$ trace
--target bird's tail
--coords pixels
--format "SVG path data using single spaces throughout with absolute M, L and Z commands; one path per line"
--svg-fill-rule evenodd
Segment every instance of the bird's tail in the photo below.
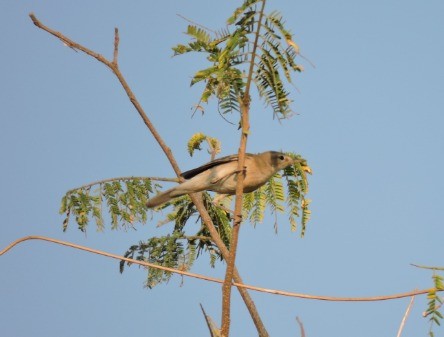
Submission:
M 173 198 L 176 197 L 173 192 L 176 188 L 172 188 L 170 189 L 160 193 L 148 200 L 146 204 L 148 208 L 153 208 L 161 205 L 169 201 Z

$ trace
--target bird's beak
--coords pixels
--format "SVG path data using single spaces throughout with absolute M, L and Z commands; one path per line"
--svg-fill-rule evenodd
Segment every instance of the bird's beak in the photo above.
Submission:
M 310 166 L 308 166 L 307 161 L 304 159 L 294 159 L 294 163 L 298 163 L 303 171 L 309 174 L 312 174 L 313 172 Z
M 303 171 L 311 175 L 312 174 L 312 170 L 311 167 L 307 166 L 309 165 L 303 166 L 301 165 Z

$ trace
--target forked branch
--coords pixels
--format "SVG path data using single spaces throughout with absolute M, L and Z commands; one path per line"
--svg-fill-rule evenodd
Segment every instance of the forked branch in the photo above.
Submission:
M 35 25 L 39 28 L 49 33 L 57 38 L 70 48 L 81 51 L 94 58 L 108 67 L 115 75 L 118 79 L 126 93 L 129 99 L 134 106 L 147 127 L 164 152 L 176 174 L 180 176 L 180 169 L 170 149 L 163 140 L 151 121 L 148 117 L 120 71 L 118 65 L 118 53 L 119 37 L 117 28 L 115 31 L 113 61 L 110 61 L 100 54 L 93 51 L 79 44 L 62 34 L 46 26 L 39 21 L 32 12 L 29 16 Z

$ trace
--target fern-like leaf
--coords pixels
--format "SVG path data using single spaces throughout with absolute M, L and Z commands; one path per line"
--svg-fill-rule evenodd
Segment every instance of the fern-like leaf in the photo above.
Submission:
M 302 67 L 296 64 L 295 59 L 299 52 L 299 48 L 293 40 L 292 34 L 286 27 L 281 14 L 274 12 L 267 14 L 262 12 L 263 6 L 258 10 L 256 5 L 264 1 L 245 0 L 236 10 L 228 20 L 229 27 L 220 32 L 214 33 L 195 26 L 189 26 L 187 32 L 192 40 L 188 45 L 179 45 L 173 48 L 175 55 L 191 52 L 202 52 L 207 54 L 207 60 L 211 63 L 208 67 L 196 72 L 191 81 L 191 85 L 201 82 L 206 83 L 199 101 L 206 104 L 212 96 L 216 97 L 219 103 L 220 112 L 224 114 L 229 112 L 240 111 L 240 102 L 244 103 L 243 98 L 248 97 L 249 93 L 244 92 L 248 82 L 251 78 L 257 87 L 260 96 L 279 119 L 288 117 L 291 113 L 291 100 L 288 93 L 285 89 L 281 78 L 285 78 L 288 82 L 292 81 L 291 76 L 294 71 L 301 71 Z M 243 72 L 251 69 L 254 73 L 243 75 Z M 259 32 L 263 26 L 264 33 Z M 252 68 L 248 66 L 252 64 Z
M 430 325 L 429 335 L 434 336 L 433 330 L 434 324 L 440 326 L 443 316 L 440 311 L 440 309 L 443 304 L 443 299 L 439 296 L 438 292 L 444 290 L 444 279 L 441 275 L 434 273 L 432 277 L 434 285 L 434 288 L 431 288 L 427 295 L 428 303 L 428 307 L 425 313 L 424 317 L 429 317 Z
M 133 227 L 136 222 L 146 223 L 147 219 L 147 195 L 153 191 L 151 182 L 149 178 L 117 178 L 114 180 L 110 179 L 80 188 L 71 190 L 66 193 L 61 202 L 60 213 L 66 215 L 63 225 L 63 231 L 67 229 L 69 223 L 70 215 L 74 215 L 78 226 L 81 231 L 86 231 L 90 219 L 94 219 L 98 231 L 103 231 L 105 226 L 104 211 L 109 213 L 111 224 L 111 229 Z M 96 190 L 92 191 L 94 185 L 98 186 Z

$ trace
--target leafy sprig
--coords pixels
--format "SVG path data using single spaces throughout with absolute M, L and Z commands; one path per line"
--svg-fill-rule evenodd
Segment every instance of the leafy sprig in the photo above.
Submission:
M 79 229 L 84 233 L 91 219 L 95 220 L 96 226 L 98 231 L 104 231 L 104 226 L 103 209 L 106 208 L 110 217 L 112 229 L 133 227 L 136 222 L 146 223 L 147 219 L 147 210 L 146 203 L 148 199 L 148 195 L 153 192 L 153 186 L 150 178 L 146 178 L 128 177 L 111 179 L 71 190 L 66 193 L 61 202 L 60 214 L 65 214 L 65 218 L 63 222 L 63 230 L 66 231 L 72 215 L 74 217 Z
M 432 276 L 434 287 L 430 289 L 429 293 L 427 295 L 428 303 L 428 307 L 424 314 L 425 317 L 429 317 L 430 324 L 429 335 L 430 337 L 434 337 L 433 328 L 435 324 L 439 326 L 441 325 L 441 320 L 444 318 L 440 310 L 443 303 L 443 298 L 437 293 L 444 290 L 444 278 L 440 275 L 435 272 Z
M 189 25 L 186 33 L 192 40 L 187 44 L 179 44 L 173 47 L 174 55 L 180 55 L 193 52 L 205 54 L 211 66 L 200 70 L 195 73 L 191 81 L 191 85 L 201 82 L 206 83 L 200 98 L 200 102 L 207 103 L 213 95 L 218 101 L 220 110 L 224 113 L 240 111 L 240 102 L 244 97 L 247 80 L 245 73 L 248 65 L 253 65 L 253 74 L 252 78 L 258 90 L 260 96 L 278 118 L 286 118 L 291 114 L 289 92 L 284 89 L 283 77 L 291 84 L 293 72 L 300 72 L 304 69 L 294 61 L 299 53 L 299 48 L 293 40 L 292 34 L 285 26 L 285 22 L 281 14 L 275 11 L 269 14 L 264 13 L 255 7 L 264 1 L 247 1 L 235 10 L 233 14 L 227 21 L 227 28 L 218 32 L 194 25 Z M 257 43 L 254 51 L 250 50 L 257 38 Z M 260 33 L 259 28 L 263 28 L 264 33 Z

